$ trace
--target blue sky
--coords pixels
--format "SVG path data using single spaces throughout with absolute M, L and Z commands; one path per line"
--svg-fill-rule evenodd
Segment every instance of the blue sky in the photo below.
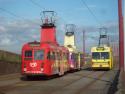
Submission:
M 35 5 L 29 0 L 0 0 L 0 6 L 3 8 L 15 13 L 16 14 L 23 17 L 30 19 L 39 19 L 40 17 L 40 12 L 45 9 L 48 10 L 54 10 L 58 13 L 58 17 L 59 16 L 63 19 L 68 23 L 75 23 L 79 25 L 84 24 L 89 25 L 93 25 L 98 24 L 94 19 L 92 15 L 90 13 L 86 7 L 82 2 L 82 0 L 34 0 L 34 2 L 38 3 L 41 7 L 41 8 Z M 84 0 L 86 3 L 94 13 L 102 24 L 103 23 L 110 21 L 117 21 L 117 0 L 93 0 L 93 3 L 92 0 Z M 10 15 L 5 14 L 7 13 L 1 12 L 3 13 L 0 13 L 3 16 L 10 17 Z M 91 24 L 90 22 L 91 20 Z
M 38 40 L 39 42 L 39 33 L 41 21 L 40 18 L 40 12 L 44 10 L 55 10 L 58 16 L 57 33 L 57 38 L 60 44 L 63 45 L 64 30 L 65 23 L 66 24 L 75 24 L 77 27 L 78 32 L 76 34 L 77 40 L 77 45 L 79 49 L 82 49 L 82 41 L 80 41 L 82 37 L 78 38 L 79 35 L 83 29 L 86 30 L 86 40 L 87 46 L 86 44 L 87 51 L 88 53 L 91 47 L 92 46 L 97 44 L 98 36 L 98 28 L 101 26 L 105 26 L 113 33 L 109 32 L 113 37 L 116 36 L 118 37 L 118 27 L 117 0 L 83 0 L 88 6 L 97 18 L 99 22 L 100 23 L 98 23 L 88 10 L 86 6 L 83 4 L 82 0 L 32 0 L 41 6 L 41 8 L 32 3 L 30 0 L 0 0 L 0 8 L 2 8 L 12 13 L 16 14 L 16 16 L 21 16 L 19 17 L 15 17 L 9 14 L 4 11 L 0 10 L 0 20 L 1 18 L 0 27 L 0 42 L 3 44 L 0 44 L 0 49 L 8 50 L 13 52 L 20 53 L 22 45 L 27 42 L 29 41 Z M 96 40 L 91 39 L 96 36 Z M 25 20 L 21 18 L 29 19 L 30 20 Z M 13 45 L 17 45 L 14 48 Z M 63 35 L 62 37 L 59 36 Z M 33 23 L 30 22 L 32 21 Z

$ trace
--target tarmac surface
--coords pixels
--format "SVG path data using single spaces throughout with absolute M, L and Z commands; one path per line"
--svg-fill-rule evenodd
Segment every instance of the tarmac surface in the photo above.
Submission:
M 117 67 L 111 70 L 92 70 L 89 68 L 83 68 L 82 70 L 70 73 L 66 73 L 65 75 L 61 77 L 55 76 L 49 77 L 51 78 L 43 77 L 33 77 L 29 79 L 24 78 L 20 73 L 11 74 L 7 75 L 0 76 L 0 94 L 107 94 L 112 91 L 111 87 L 116 76 L 118 72 L 118 68 Z

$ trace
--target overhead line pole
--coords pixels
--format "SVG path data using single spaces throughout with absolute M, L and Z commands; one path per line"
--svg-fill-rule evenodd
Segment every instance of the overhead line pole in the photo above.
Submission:
M 124 32 L 123 21 L 122 8 L 122 0 L 118 0 L 118 8 L 119 22 L 119 66 L 120 70 L 124 71 Z
M 86 56 L 85 51 L 85 31 L 83 29 L 83 56 L 84 54 L 83 59 L 84 64 L 85 62 L 85 54 Z

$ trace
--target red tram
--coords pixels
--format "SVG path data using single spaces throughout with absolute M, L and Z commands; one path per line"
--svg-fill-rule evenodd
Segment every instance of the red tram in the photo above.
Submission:
M 35 41 L 33 42 L 26 43 L 22 48 L 22 75 L 28 76 L 35 75 L 45 75 L 49 76 L 55 74 L 63 75 L 66 72 L 70 70 L 70 66 L 71 66 L 69 62 L 69 52 L 68 48 L 59 45 L 56 40 L 56 28 L 54 18 L 54 12 L 52 11 L 45 11 L 43 12 L 44 16 L 43 23 L 41 26 L 41 37 L 40 42 Z M 50 16 L 49 18 L 47 13 L 51 14 L 51 18 Z
M 55 45 L 43 43 L 41 44 L 38 42 L 31 42 L 29 43 L 24 45 L 23 49 L 22 50 L 22 73 L 28 75 L 51 75 L 56 74 L 63 75 L 64 73 L 65 72 L 69 70 L 68 57 L 67 59 L 68 54 L 68 50 L 66 48 Z

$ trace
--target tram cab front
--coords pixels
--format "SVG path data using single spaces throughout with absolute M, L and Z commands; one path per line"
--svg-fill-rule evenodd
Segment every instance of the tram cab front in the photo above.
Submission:
M 111 48 L 109 47 L 93 47 L 91 50 L 92 59 L 91 60 L 91 65 L 92 69 L 112 69 L 113 65 L 113 61 Z

